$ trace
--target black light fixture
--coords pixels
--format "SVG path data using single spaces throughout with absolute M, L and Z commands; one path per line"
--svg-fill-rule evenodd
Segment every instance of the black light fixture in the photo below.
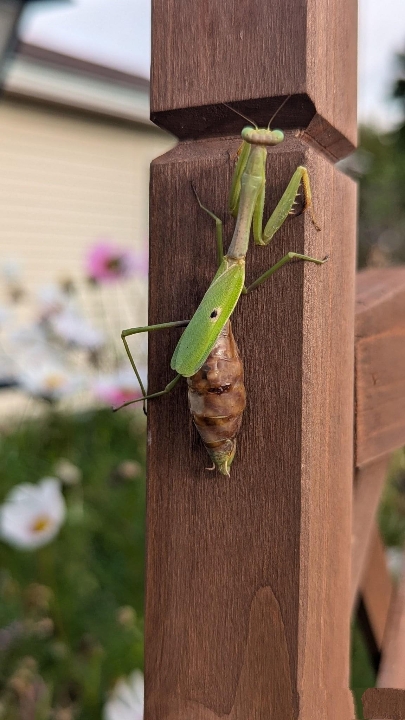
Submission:
M 37 0 L 0 0 L 0 88 L 2 83 L 5 62 L 14 49 L 17 41 L 17 30 L 20 17 L 24 7 Z M 47 0 L 47 2 L 54 1 L 60 2 L 60 0 Z

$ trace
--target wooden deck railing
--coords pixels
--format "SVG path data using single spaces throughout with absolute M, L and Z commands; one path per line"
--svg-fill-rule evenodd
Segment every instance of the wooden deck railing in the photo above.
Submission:
M 354 483 L 352 568 L 352 606 L 359 614 L 378 676 L 378 687 L 405 688 L 405 578 L 394 588 L 386 563 L 384 548 L 376 523 L 376 515 L 387 472 L 388 462 L 393 451 L 405 445 L 405 267 L 384 269 L 362 271 L 357 278 L 355 329 L 355 392 L 356 404 L 355 427 L 355 447 L 356 469 Z

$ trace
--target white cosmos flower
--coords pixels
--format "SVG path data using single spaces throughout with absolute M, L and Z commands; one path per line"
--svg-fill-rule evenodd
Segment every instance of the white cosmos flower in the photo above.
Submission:
M 103 720 L 143 720 L 144 700 L 144 680 L 142 672 L 136 670 L 125 680 L 118 681 L 109 699 L 104 707 Z
M 102 332 L 93 327 L 90 323 L 72 310 L 67 309 L 52 317 L 51 322 L 51 327 L 55 334 L 66 342 L 84 348 L 91 350 L 95 350 L 101 347 L 104 343 L 104 337 Z
M 46 335 L 43 328 L 38 324 L 33 324 L 31 325 L 26 325 L 22 326 L 17 329 L 12 331 L 9 338 L 17 353 L 20 352 L 26 354 L 27 351 L 32 352 L 40 349 L 43 350 L 47 345 Z
M 387 547 L 385 553 L 386 551 L 386 557 L 388 568 L 392 576 L 397 580 L 399 579 L 403 570 L 404 566 L 404 553 L 401 547 Z
M 0 325 L 4 324 L 10 318 L 11 314 L 9 309 L 4 306 L 0 306 Z
M 65 502 L 60 489 L 60 484 L 58 480 L 47 476 L 37 484 L 21 484 L 13 488 L 0 508 L 0 537 L 9 544 L 22 549 L 34 550 L 50 542 L 57 534 L 65 518 L 66 511 Z
M 41 318 L 48 318 L 65 310 L 69 303 L 69 297 L 58 285 L 52 284 L 42 286 L 39 290 L 38 295 L 40 314 Z
M 6 282 L 17 282 L 21 281 L 21 266 L 20 262 L 14 259 L 10 258 L 2 262 L 1 269 L 1 273 Z
M 17 375 L 16 379 L 19 385 L 28 392 L 35 396 L 52 401 L 55 401 L 72 394 L 81 388 L 83 381 L 80 376 L 70 371 L 57 360 L 49 356 L 41 359 L 39 357 L 37 363 L 33 363 L 25 367 L 23 371 Z

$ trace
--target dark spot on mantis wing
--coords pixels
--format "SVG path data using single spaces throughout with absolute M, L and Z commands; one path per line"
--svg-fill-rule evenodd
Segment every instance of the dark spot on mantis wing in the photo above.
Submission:
M 217 318 L 221 315 L 222 311 L 222 307 L 220 306 L 219 306 L 215 308 L 211 311 L 210 318 L 214 323 L 216 321 L 216 317 Z

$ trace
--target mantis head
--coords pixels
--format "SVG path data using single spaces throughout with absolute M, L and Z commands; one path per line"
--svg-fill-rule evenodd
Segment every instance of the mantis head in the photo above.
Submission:
M 251 122 L 254 127 L 246 126 L 242 131 L 241 136 L 244 141 L 250 144 L 265 146 L 276 146 L 284 140 L 284 133 L 280 130 L 271 130 L 270 128 L 271 124 L 275 117 L 292 96 L 288 95 L 274 113 L 268 124 L 267 128 L 260 128 L 246 116 L 244 114 L 228 105 L 227 103 L 222 103 L 227 107 L 240 116 Z
M 276 146 L 284 140 L 284 133 L 279 129 L 271 130 L 268 128 L 253 128 L 248 126 L 243 129 L 241 135 L 243 140 L 250 144 L 266 146 Z

